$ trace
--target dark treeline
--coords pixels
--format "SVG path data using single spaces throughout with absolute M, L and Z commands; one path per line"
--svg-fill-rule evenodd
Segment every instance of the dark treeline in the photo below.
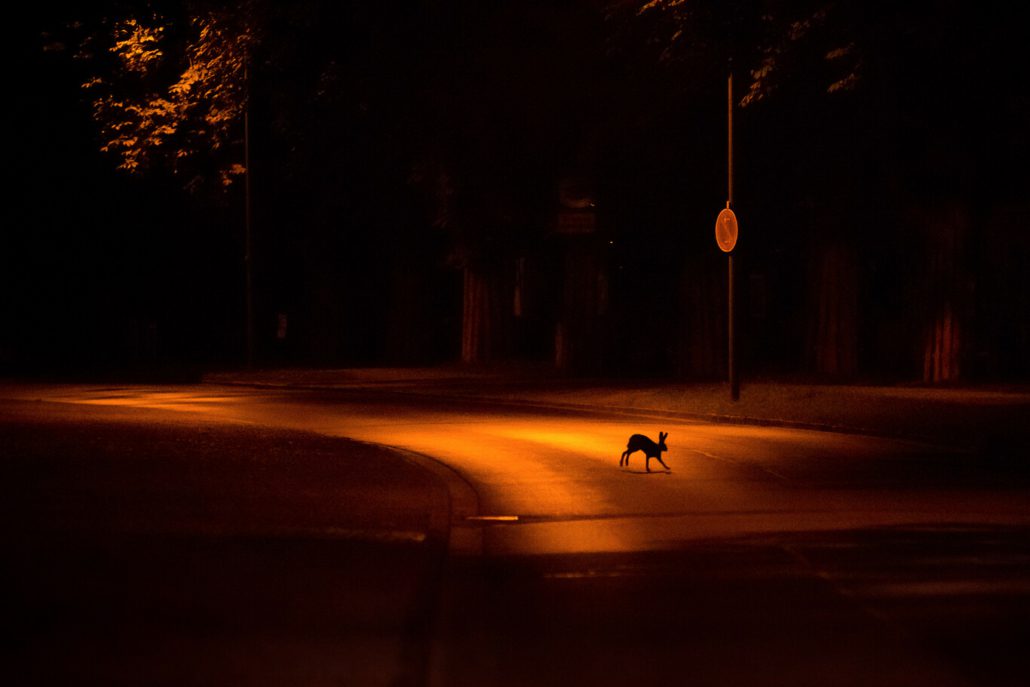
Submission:
M 266 365 L 432 364 L 441 362 L 548 361 L 566 373 L 721 377 L 726 366 L 726 259 L 714 243 L 714 218 L 726 201 L 726 79 L 732 65 L 735 81 L 735 208 L 741 223 L 737 281 L 741 361 L 745 374 L 813 374 L 824 378 L 944 381 L 1026 379 L 1030 338 L 1028 149 L 1023 26 L 1003 3 L 925 2 L 883 7 L 857 2 L 461 2 L 119 3 L 44 12 L 14 32 L 18 70 L 8 129 L 19 180 L 9 201 L 3 241 L 4 326 L 0 331 L 0 362 L 7 370 L 64 371 L 240 364 L 244 348 L 244 183 L 238 167 L 228 185 L 217 182 L 243 155 L 242 117 L 229 123 L 224 144 L 204 148 L 210 129 L 153 146 L 143 170 L 117 170 L 84 82 L 98 75 L 126 98 L 145 96 L 151 81 L 127 81 L 104 51 L 118 22 L 131 17 L 165 27 L 165 81 L 189 64 L 190 16 L 221 16 L 230 30 L 248 31 L 246 99 L 249 114 L 257 360 Z

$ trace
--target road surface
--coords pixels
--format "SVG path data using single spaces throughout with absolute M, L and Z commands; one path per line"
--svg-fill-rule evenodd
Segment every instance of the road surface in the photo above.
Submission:
M 210 424 L 257 430 L 303 431 L 390 447 L 433 473 L 449 493 L 447 556 L 426 625 L 425 682 L 436 685 L 633 685 L 675 682 L 703 685 L 1018 685 L 1028 673 L 1021 640 L 1030 634 L 1030 481 L 1017 456 L 982 457 L 935 446 L 869 437 L 766 427 L 745 427 L 476 403 L 368 390 L 300 391 L 201 386 L 168 388 L 65 386 L 5 389 L 6 398 L 97 412 L 127 423 Z M 659 430 L 669 432 L 668 472 L 654 462 L 648 474 L 638 452 L 627 469 L 617 466 L 628 436 L 637 432 L 657 437 Z

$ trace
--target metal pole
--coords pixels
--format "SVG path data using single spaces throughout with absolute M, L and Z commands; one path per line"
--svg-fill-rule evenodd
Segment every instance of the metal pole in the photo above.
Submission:
M 729 397 L 733 402 L 741 398 L 741 381 L 736 372 L 735 334 L 733 324 L 733 302 L 735 298 L 733 286 L 733 253 L 728 253 L 726 257 L 726 273 L 728 277 L 727 292 L 729 296 L 729 306 L 727 314 L 729 321 L 727 329 L 729 336 L 729 348 L 726 352 L 729 359 Z
M 728 127 L 727 144 L 728 174 L 727 208 L 732 209 L 733 197 L 733 77 L 731 71 L 728 77 L 727 88 L 727 117 Z
M 728 378 L 730 389 L 731 400 L 735 401 L 739 399 L 739 381 L 735 353 L 735 300 L 734 277 L 734 257 L 732 252 L 727 254 L 728 264 L 728 351 Z M 733 197 L 733 77 L 731 68 L 727 83 L 727 151 L 728 165 L 727 208 L 732 209 Z
M 251 176 L 249 110 L 249 78 L 248 67 L 249 55 L 245 54 L 244 65 L 244 82 L 247 86 L 246 99 L 243 116 L 244 124 L 244 191 L 245 237 L 244 256 L 245 278 L 245 348 L 246 364 L 247 368 L 254 368 L 254 313 L 253 280 L 252 231 L 251 202 Z

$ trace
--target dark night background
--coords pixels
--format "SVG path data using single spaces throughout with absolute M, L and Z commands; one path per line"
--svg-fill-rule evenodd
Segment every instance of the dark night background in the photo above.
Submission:
M 1026 45 L 1030 31 L 1007 2 L 699 2 L 637 14 L 642 2 L 330 2 L 289 3 L 98 3 L 88 9 L 49 4 L 10 25 L 6 108 L 7 188 L 0 260 L 0 370 L 13 375 L 163 373 L 242 365 L 244 358 L 244 186 L 196 186 L 158 166 L 139 176 L 124 173 L 103 153 L 82 85 L 92 66 L 49 47 L 110 17 L 161 15 L 171 23 L 213 7 L 247 15 L 261 34 L 250 63 L 256 358 L 258 365 L 408 365 L 533 361 L 553 363 L 561 373 L 719 378 L 725 368 L 725 257 L 714 244 L 714 218 L 725 203 L 726 73 L 732 56 L 738 102 L 767 55 L 776 55 L 775 90 L 736 112 L 734 206 L 741 223 L 738 282 L 741 361 L 744 374 L 936 382 L 1025 380 L 1030 372 L 1030 190 Z M 858 64 L 855 87 L 828 92 L 828 86 Z M 814 15 L 818 25 L 798 39 L 796 22 Z M 242 161 L 242 123 L 228 151 Z M 851 45 L 844 68 L 827 53 Z

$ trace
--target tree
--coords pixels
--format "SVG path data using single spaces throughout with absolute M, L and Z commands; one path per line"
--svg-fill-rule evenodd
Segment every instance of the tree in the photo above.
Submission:
M 1025 175 L 1016 161 L 1024 143 L 1026 95 L 1017 85 L 1023 70 L 1018 46 L 1025 42 L 1026 27 L 1002 7 L 960 1 L 881 4 L 842 0 L 712 2 L 705 0 L 643 0 L 611 3 L 612 15 L 637 32 L 638 44 L 653 54 L 654 64 L 681 75 L 676 85 L 704 97 L 698 82 L 723 76 L 730 55 L 738 77 L 744 75 L 739 133 L 748 162 L 739 165 L 739 199 L 760 222 L 741 242 L 751 269 L 777 271 L 772 255 L 801 256 L 813 266 L 791 300 L 806 313 L 804 359 L 819 373 L 849 375 L 885 359 L 910 358 L 906 374 L 933 381 L 955 378 L 976 339 L 973 293 L 977 276 L 969 272 L 976 222 L 952 218 L 990 216 L 989 208 L 1017 201 Z M 909 303 L 915 310 L 904 313 L 898 302 Z
M 847 91 L 855 87 L 862 76 L 863 58 L 867 47 L 856 32 L 856 3 L 824 0 L 720 2 L 716 0 L 624 0 L 610 3 L 609 16 L 622 22 L 633 21 L 626 16 L 631 13 L 654 49 L 659 62 L 697 71 L 732 62 L 749 77 L 739 101 L 742 107 L 749 107 L 772 96 L 786 83 L 800 78 L 827 93 Z
M 539 249 L 553 218 L 561 170 L 575 162 L 590 102 L 585 89 L 595 86 L 580 75 L 583 61 L 593 59 L 592 46 L 586 51 L 575 52 L 585 32 L 589 33 L 591 14 L 545 2 L 503 3 L 449 2 L 432 6 L 436 31 L 429 52 L 434 58 L 427 72 L 420 109 L 426 121 L 412 126 L 420 133 L 413 176 L 426 194 L 434 226 L 448 235 L 450 264 L 462 272 L 463 299 L 461 359 L 469 364 L 487 362 L 512 353 L 514 284 L 517 260 Z
M 89 75 L 82 85 L 90 102 L 93 118 L 98 125 L 101 150 L 114 156 L 118 168 L 137 175 L 161 166 L 182 179 L 184 186 L 195 191 L 208 185 L 227 189 L 244 171 L 241 146 L 242 116 L 247 100 L 246 74 L 248 57 L 258 38 L 249 18 L 248 2 L 232 7 L 214 7 L 201 4 L 189 6 L 181 17 L 158 14 L 101 18 L 100 28 L 80 27 L 85 33 L 76 56 L 89 62 Z

